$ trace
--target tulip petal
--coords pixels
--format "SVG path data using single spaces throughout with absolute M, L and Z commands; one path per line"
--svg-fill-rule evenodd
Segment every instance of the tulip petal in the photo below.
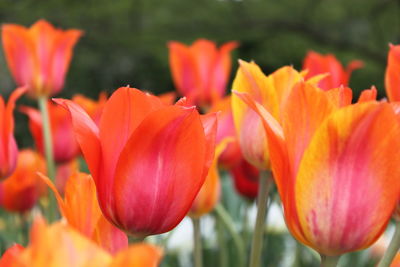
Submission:
M 20 261 L 19 263 L 19 258 L 22 253 L 24 249 L 24 247 L 18 244 L 14 244 L 6 250 L 0 259 L 0 266 L 5 267 L 13 267 L 24 266 Z
M 93 235 L 92 239 L 103 248 L 112 254 L 114 254 L 128 247 L 128 238 L 126 234 L 121 230 L 116 227 L 112 224 L 102 215 L 97 222 Z
M 80 146 L 83 154 L 88 165 L 88 167 L 94 179 L 96 180 L 98 176 L 100 162 L 101 160 L 101 150 L 99 138 L 99 130 L 97 126 L 90 117 L 80 106 L 73 102 L 69 100 L 63 99 L 53 99 L 53 101 L 62 106 L 66 108 L 70 113 L 72 119 L 72 123 L 75 133 L 76 139 Z
M 326 93 L 327 97 L 331 100 L 334 105 L 338 107 L 343 107 L 351 104 L 352 102 L 352 91 L 351 89 L 347 87 L 341 86 L 341 87 L 333 89 L 326 91 Z
M 371 101 L 376 101 L 377 95 L 377 90 L 375 86 L 372 86 L 371 89 L 367 89 L 362 91 L 359 97 L 358 102 L 359 103 L 361 103 Z
M 385 86 L 386 92 L 388 96 L 389 101 L 400 101 L 400 71 L 399 73 L 400 65 L 400 45 L 390 45 L 390 49 L 388 55 L 388 59 L 387 66 L 385 74 Z
M 35 48 L 34 44 L 30 38 L 29 34 L 27 29 L 21 26 L 12 24 L 6 24 L 2 26 L 2 35 L 3 45 L 5 52 L 6 59 L 12 74 L 16 82 L 19 86 L 23 86 L 28 85 L 32 82 L 31 79 L 39 70 L 37 69 L 38 63 L 37 58 L 35 54 Z
M 206 157 L 206 139 L 201 121 L 198 112 L 193 108 L 188 109 L 177 106 L 169 106 L 156 111 L 148 115 L 133 133 L 120 156 L 115 173 L 113 193 L 111 195 L 115 195 L 114 203 L 100 201 L 103 211 L 107 218 L 109 207 L 105 205 L 114 205 L 113 209 L 115 214 L 114 224 L 118 225 L 123 229 L 130 229 L 131 234 L 142 236 L 151 233 L 162 233 L 170 230 L 178 224 L 186 214 L 205 179 L 204 172 L 204 164 Z M 134 192 L 136 196 L 132 197 L 132 188 L 138 188 L 142 189 Z M 99 190 L 100 194 L 108 194 Z M 113 185 L 108 185 L 108 189 Z
M 319 127 L 305 152 L 299 168 L 295 185 L 296 203 L 299 219 L 305 235 L 311 246 L 324 255 L 339 255 L 346 252 L 367 247 L 377 239 L 386 227 L 397 202 L 400 191 L 400 170 L 397 165 L 400 160 L 400 130 L 394 114 L 389 104 L 369 102 L 364 104 L 357 104 L 336 111 Z

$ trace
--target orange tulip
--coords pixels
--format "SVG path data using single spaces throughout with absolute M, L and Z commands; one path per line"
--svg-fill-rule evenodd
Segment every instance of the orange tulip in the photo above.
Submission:
M 335 56 L 331 54 L 324 55 L 317 53 L 313 51 L 309 51 L 305 57 L 303 65 L 303 69 L 308 71 L 306 77 L 307 79 L 316 75 L 325 73 L 330 74 L 318 83 L 319 87 L 324 90 L 328 90 L 342 86 L 348 86 L 349 81 L 351 74 L 354 70 L 363 67 L 363 62 L 358 60 L 351 61 L 345 69 Z
M 253 99 L 249 94 L 238 93 L 247 104 L 262 117 L 269 146 L 272 170 L 284 208 L 286 222 L 290 231 L 300 242 L 313 248 L 322 254 L 332 256 L 365 248 L 375 242 L 385 229 L 397 202 L 400 191 L 400 171 L 398 164 L 400 157 L 400 129 L 396 117 L 390 104 L 371 101 L 342 107 L 333 99 L 340 99 L 307 83 L 301 83 L 292 90 L 282 110 L 282 120 L 280 124 L 271 113 Z M 332 93 L 340 94 L 340 90 L 336 90 Z
M 29 95 L 36 97 L 56 94 L 64 87 L 64 81 L 72 56 L 72 51 L 74 46 L 82 34 L 80 30 L 69 30 L 65 31 L 55 28 L 50 24 L 44 20 L 40 20 L 33 25 L 29 29 L 19 25 L 11 24 L 6 24 L 2 26 L 2 36 L 3 46 L 7 63 L 16 82 L 20 86 L 27 86 Z
M 168 43 L 169 51 L 169 58 L 172 77 L 176 88 L 181 95 L 187 97 L 189 102 L 200 105 L 208 105 L 216 101 L 224 95 L 230 73 L 231 63 L 230 52 L 239 45 L 235 42 L 227 42 L 218 49 L 215 43 L 211 41 L 203 39 L 199 39 L 190 46 L 187 46 L 181 43 L 173 41 Z
M 142 243 L 133 245 L 121 251 L 114 257 L 68 225 L 59 222 L 48 226 L 42 219 L 36 219 L 31 230 L 30 244 L 25 248 L 17 245 L 10 248 L 3 256 L 0 261 L 2 267 L 40 267 L 44 266 L 53 267 L 86 267 L 90 266 L 103 267 L 122 267 L 126 266 L 139 267 L 156 267 L 160 262 L 162 254 L 161 250 L 157 247 L 147 244 Z
M 55 185 L 57 189 L 60 193 L 62 195 L 64 195 L 65 188 L 68 178 L 77 172 L 79 172 L 79 161 L 76 159 L 72 160 L 72 161 L 64 163 L 58 165 L 56 169 L 56 174 Z
M 159 98 L 132 88 L 123 87 L 117 90 L 106 103 L 98 127 L 78 105 L 69 100 L 57 99 L 55 101 L 69 110 L 76 136 L 96 185 L 100 206 L 106 218 L 119 228 L 137 237 L 166 232 L 175 227 L 185 216 L 204 181 L 213 158 L 216 127 L 216 115 L 212 114 L 202 119 L 194 107 L 184 107 L 182 102 L 174 106 L 164 105 Z
M 386 91 L 389 101 L 400 101 L 400 45 L 392 45 L 391 43 L 388 55 L 388 57 L 386 70 L 385 77 L 385 85 Z
M 80 154 L 79 146 L 75 139 L 73 128 L 70 119 L 68 111 L 50 101 L 49 100 L 48 106 L 53 143 L 53 150 L 54 158 L 57 163 L 64 163 L 70 161 Z M 43 134 L 42 127 L 42 118 L 39 110 L 25 106 L 19 109 L 29 117 L 29 127 L 37 148 L 40 153 L 44 154 Z
M 60 210 L 62 214 L 70 225 L 88 238 L 91 239 L 106 250 L 113 254 L 128 246 L 128 240 L 126 234 L 107 221 L 102 214 L 98 203 L 94 181 L 90 175 L 77 172 L 68 178 L 65 189 L 65 197 L 63 199 L 54 185 L 47 177 L 40 175 L 41 177 L 53 191 L 56 196 Z
M 226 138 L 217 145 L 215 152 L 214 159 L 204 183 L 196 197 L 189 212 L 189 216 L 193 218 L 199 218 L 204 215 L 212 211 L 215 206 L 219 201 L 221 188 L 218 166 L 218 160 L 220 156 L 226 147 L 228 143 L 232 141 L 230 138 Z
M 45 184 L 37 177 L 36 172 L 45 172 L 46 168 L 44 160 L 41 155 L 31 150 L 25 149 L 27 150 L 21 150 L 18 155 L 18 163 L 15 172 L 8 178 L 4 181 L 0 183 L 0 205 L 6 210 L 14 212 L 24 212 L 30 210 L 35 205 L 37 201 L 46 191 Z
M 14 91 L 11 95 L 7 104 L 5 104 L 3 99 L 0 95 L 0 116 L 1 120 L 0 127 L 0 180 L 4 179 L 8 177 L 12 174 L 16 167 L 18 152 L 18 148 L 14 136 L 14 122 L 13 113 L 15 105 L 16 100 L 27 90 L 20 88 Z

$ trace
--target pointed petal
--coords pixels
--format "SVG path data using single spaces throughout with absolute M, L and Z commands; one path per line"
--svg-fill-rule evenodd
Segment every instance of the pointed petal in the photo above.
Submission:
M 390 45 L 390 49 L 388 55 L 387 65 L 385 75 L 385 86 L 386 92 L 388 96 L 389 101 L 393 102 L 394 101 L 400 101 L 400 71 L 399 73 L 400 65 L 400 45 Z
M 371 89 L 367 89 L 362 91 L 359 97 L 358 102 L 359 103 L 361 103 L 371 101 L 376 101 L 377 95 L 377 91 L 374 85 L 373 87 L 372 85 Z
M 72 119 L 72 123 L 75 133 L 76 139 L 80 146 L 83 154 L 88 165 L 90 171 L 96 182 L 98 177 L 101 158 L 102 153 L 101 150 L 99 138 L 99 130 L 97 126 L 90 117 L 80 106 L 73 102 L 69 100 L 63 99 L 53 99 L 53 101 L 62 106 L 66 108 L 70 113 Z
M 343 107 L 351 104 L 352 102 L 352 91 L 351 89 L 347 87 L 341 86 L 341 87 L 333 89 L 327 90 L 326 93 L 327 97 L 331 100 L 334 105 L 338 107 Z
M 398 164 L 400 157 L 400 130 L 391 106 L 385 103 L 379 104 L 372 102 L 350 106 L 336 111 L 319 127 L 304 154 L 297 176 L 295 188 L 296 204 L 301 225 L 307 239 L 312 247 L 325 255 L 338 255 L 351 251 L 365 248 L 373 243 L 381 234 L 385 228 L 397 203 L 400 190 L 400 171 Z

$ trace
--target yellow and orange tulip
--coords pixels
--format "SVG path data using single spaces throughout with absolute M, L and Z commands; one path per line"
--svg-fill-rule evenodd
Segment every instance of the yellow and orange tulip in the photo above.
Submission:
M 28 89 L 28 94 L 35 98 L 42 96 L 53 95 L 57 94 L 63 87 L 65 78 L 72 56 L 72 50 L 78 40 L 83 32 L 74 29 L 65 31 L 55 28 L 49 23 L 44 20 L 39 20 L 29 28 L 14 24 L 6 24 L 2 26 L 2 38 L 5 55 L 9 68 L 18 86 L 26 86 Z
M 26 248 L 16 245 L 9 248 L 0 260 L 1 267 L 40 267 L 44 266 L 53 267 L 86 267 L 90 266 L 107 267 L 122 267 L 126 266 L 139 267 L 155 267 L 159 265 L 162 255 L 161 249 L 152 245 L 143 243 L 136 244 L 118 252 L 115 256 L 110 254 L 68 225 L 58 222 L 48 226 L 42 219 L 36 219 L 31 230 L 30 243 Z
M 54 192 L 61 212 L 63 216 L 72 227 L 111 253 L 115 253 L 128 246 L 128 240 L 126 234 L 114 226 L 104 218 L 99 206 L 96 194 L 96 188 L 92 177 L 88 174 L 76 172 L 67 181 L 65 189 L 64 200 L 61 196 L 52 182 L 47 177 L 40 175 L 41 177 Z
M 187 97 L 190 104 L 196 104 L 202 106 L 206 106 L 211 104 L 222 97 L 225 93 L 228 80 L 230 74 L 231 64 L 230 52 L 239 45 L 235 42 L 227 42 L 218 49 L 215 43 L 211 41 L 203 39 L 199 39 L 190 46 L 174 41 L 168 42 L 169 52 L 169 61 L 173 80 L 176 88 L 181 95 Z
M 269 146 L 271 164 L 277 186 L 283 205 L 287 226 L 296 239 L 325 255 L 334 256 L 368 247 L 380 236 L 386 227 L 397 203 L 400 190 L 400 171 L 398 164 L 400 157 L 400 128 L 395 114 L 390 104 L 373 101 L 341 106 L 331 99 L 339 99 L 309 84 L 303 82 L 294 87 L 282 109 L 282 119 L 279 123 L 268 110 L 246 93 L 237 93 L 243 101 L 262 117 Z M 341 92 L 337 89 L 336 94 Z

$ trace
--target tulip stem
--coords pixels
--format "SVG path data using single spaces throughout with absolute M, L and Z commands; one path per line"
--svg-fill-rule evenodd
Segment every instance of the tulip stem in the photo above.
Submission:
M 193 227 L 194 253 L 194 267 L 201 267 L 203 266 L 202 257 L 202 243 L 201 238 L 200 219 L 198 218 L 192 218 Z
M 253 234 L 252 242 L 249 267 L 259 267 L 261 260 L 261 254 L 263 246 L 264 232 L 264 227 L 266 218 L 268 197 L 270 188 L 272 183 L 270 172 L 266 171 L 261 171 L 260 174 L 260 181 L 259 179 L 260 187 L 258 192 L 257 201 L 257 213 L 255 227 Z
M 48 96 L 40 96 L 38 99 L 38 103 L 41 114 L 42 120 L 42 128 L 44 149 L 46 161 L 47 170 L 47 174 L 51 181 L 55 184 L 55 174 L 56 174 L 54 158 L 53 153 L 53 146 L 51 132 L 51 127 L 48 110 L 48 106 L 47 104 L 48 100 Z M 56 219 L 56 214 L 57 210 L 55 198 L 53 194 L 49 194 L 49 204 L 47 212 L 48 216 L 48 220 L 51 221 Z
M 237 260 L 238 266 L 243 267 L 245 262 L 245 254 L 244 256 L 245 251 L 245 247 L 243 241 L 241 237 L 236 230 L 235 227 L 233 219 L 231 218 L 229 214 L 221 204 L 217 204 L 214 210 L 216 214 L 221 221 L 223 223 L 230 234 L 236 247 L 237 253 Z
M 225 242 L 225 229 L 223 223 L 220 218 L 216 217 L 217 236 L 219 253 L 219 267 L 227 267 L 228 265 L 228 261 L 227 248 Z
M 340 257 L 341 256 L 330 256 L 322 255 L 321 253 L 321 267 L 336 267 L 339 261 Z
M 395 232 L 389 245 L 389 246 L 385 252 L 384 256 L 382 258 L 377 267 L 389 267 L 400 248 L 400 221 L 396 221 L 395 230 Z

